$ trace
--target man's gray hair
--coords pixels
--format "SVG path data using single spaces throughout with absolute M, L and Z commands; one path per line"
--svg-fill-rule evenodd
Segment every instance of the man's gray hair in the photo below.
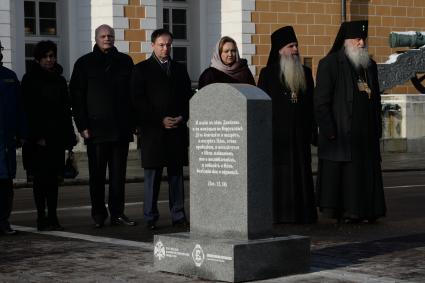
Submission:
M 107 29 L 112 32 L 113 35 L 115 35 L 114 29 L 110 26 L 106 24 L 103 24 L 101 25 L 95 29 L 95 38 L 97 37 L 100 32 L 100 30 Z

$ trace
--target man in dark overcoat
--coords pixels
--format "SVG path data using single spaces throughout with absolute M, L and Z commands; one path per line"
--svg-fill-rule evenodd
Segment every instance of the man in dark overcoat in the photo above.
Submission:
M 317 131 L 313 115 L 313 93 L 314 85 L 311 70 L 300 62 L 298 43 L 295 32 L 291 26 L 286 26 L 275 31 L 271 36 L 271 50 L 266 67 L 261 70 L 257 86 L 264 90 L 272 99 L 273 145 L 273 193 L 274 219 L 275 223 L 314 223 L 317 219 L 317 215 L 314 198 L 314 190 L 311 163 L 311 144 L 315 142 Z
M 19 143 L 20 138 L 24 138 L 27 134 L 26 121 L 24 114 L 22 100 L 20 96 L 20 87 L 18 79 L 15 73 L 11 70 L 3 66 L 2 60 L 3 58 L 2 52 L 3 48 L 0 41 L 0 234 L 12 235 L 18 232 L 10 227 L 9 219 L 12 209 L 14 192 L 13 189 L 13 180 L 16 176 L 16 148 Z
M 109 25 L 100 25 L 95 32 L 95 44 L 93 51 L 79 58 L 75 64 L 70 83 L 70 88 L 73 104 L 73 111 L 76 125 L 87 146 L 87 152 L 89 164 L 90 191 L 92 207 L 91 213 L 97 228 L 102 227 L 108 215 L 105 204 L 105 180 L 107 167 L 109 172 L 109 194 L 108 207 L 111 218 L 111 225 L 125 225 L 134 226 L 136 223 L 128 218 L 124 213 L 126 167 L 129 143 L 133 138 L 133 128 L 130 98 L 130 81 L 133 64 L 131 57 L 118 51 L 114 45 L 114 31 Z
M 151 38 L 151 43 L 153 51 L 151 57 L 135 66 L 132 77 L 132 94 L 133 102 L 137 111 L 137 123 L 140 130 L 141 142 L 141 156 L 145 179 L 144 186 L 144 217 L 150 229 L 155 229 L 159 215 L 157 203 L 163 167 L 167 167 L 169 190 L 169 205 L 173 225 L 187 225 L 184 207 L 184 193 L 183 166 L 188 164 L 188 130 L 186 124 L 188 120 L 189 106 L 189 100 L 191 96 L 191 82 L 185 66 L 171 59 L 170 55 L 173 38 L 171 33 L 163 28 L 153 31 Z
M 379 138 L 381 137 L 381 106 L 376 64 L 369 56 L 366 43 L 368 27 L 368 21 L 343 22 L 340 28 L 333 46 L 328 55 L 319 62 L 316 80 L 316 87 L 314 97 L 316 118 L 319 126 L 318 152 L 319 162 L 319 168 L 317 182 L 317 196 L 319 209 L 329 216 L 347 222 L 374 221 L 378 218 L 385 215 L 386 211 L 382 180 Z

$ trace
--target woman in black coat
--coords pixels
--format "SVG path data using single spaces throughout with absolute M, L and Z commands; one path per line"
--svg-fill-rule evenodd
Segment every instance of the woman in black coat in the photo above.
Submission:
M 223 36 L 217 43 L 212 55 L 210 67 L 203 71 L 199 79 L 198 90 L 209 84 L 216 83 L 243 83 L 255 85 L 255 81 L 251 72 L 248 67 L 246 59 L 240 59 L 238 49 L 235 40 L 227 36 Z
M 29 134 L 29 141 L 33 146 L 32 160 L 31 165 L 34 174 L 33 187 L 34 198 L 37 209 L 37 230 L 64 230 L 59 223 L 57 216 L 58 180 L 63 175 L 64 155 L 66 149 L 71 149 L 76 143 L 76 138 L 73 126 L 67 84 L 66 79 L 61 75 L 63 68 L 56 63 L 57 46 L 51 41 L 41 41 L 34 47 L 34 61 L 23 78 L 22 85 L 28 120 Z M 46 203 L 48 212 L 47 219 L 45 213 Z

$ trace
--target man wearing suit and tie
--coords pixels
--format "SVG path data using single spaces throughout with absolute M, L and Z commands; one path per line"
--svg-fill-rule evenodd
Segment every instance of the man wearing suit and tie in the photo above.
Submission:
M 167 167 L 169 191 L 169 205 L 173 225 L 187 225 L 187 221 L 184 208 L 184 191 L 183 168 L 188 162 L 188 133 L 186 124 L 189 113 L 189 100 L 192 93 L 190 80 L 185 66 L 171 59 L 170 55 L 173 37 L 169 30 L 159 29 L 153 32 L 151 36 L 152 56 L 146 60 L 136 65 L 133 71 L 131 85 L 132 100 L 137 112 L 137 124 L 140 130 L 141 142 L 141 157 L 145 175 L 144 190 L 144 216 L 148 229 L 155 229 L 159 215 L 157 203 L 163 168 Z

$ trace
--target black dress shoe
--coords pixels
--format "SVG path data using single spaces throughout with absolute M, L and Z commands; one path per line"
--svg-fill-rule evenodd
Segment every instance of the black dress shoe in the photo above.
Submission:
M 0 232 L 5 235 L 16 235 L 18 233 L 15 229 L 14 231 L 11 227 L 9 227 L 5 229 L 1 229 Z
M 149 220 L 151 221 L 147 221 L 147 223 L 146 227 L 151 230 L 155 230 L 157 229 L 156 222 L 157 221 L 155 221 Z
M 367 218 L 365 221 L 370 224 L 373 224 L 377 222 L 377 218 L 373 217 L 371 218 Z
M 358 224 L 362 222 L 364 220 L 357 218 L 346 218 L 345 220 L 344 218 L 344 223 L 347 224 Z
M 40 218 L 38 219 L 37 220 L 37 230 L 40 231 L 48 231 L 49 229 L 49 224 L 47 219 L 45 218 Z
M 55 224 L 49 226 L 49 228 L 50 231 L 63 231 L 64 229 L 65 228 L 58 223 Z
M 94 227 L 100 229 L 98 228 L 102 228 L 104 225 L 105 220 L 107 217 L 107 215 L 103 215 L 99 214 L 93 217 L 94 223 Z
M 187 218 L 183 218 L 172 222 L 172 226 L 179 227 L 185 227 L 185 228 L 190 226 L 189 222 L 185 219 Z
M 131 226 L 135 226 L 138 224 L 135 221 L 131 220 L 126 216 L 124 215 L 122 215 L 118 217 L 111 218 L 111 225 L 124 225 Z
M 102 228 L 104 226 L 104 222 L 95 222 L 94 227 L 97 228 Z
M 48 220 L 48 230 L 53 231 L 63 231 L 64 229 L 59 223 L 59 221 L 57 217 L 53 217 L 49 219 Z

